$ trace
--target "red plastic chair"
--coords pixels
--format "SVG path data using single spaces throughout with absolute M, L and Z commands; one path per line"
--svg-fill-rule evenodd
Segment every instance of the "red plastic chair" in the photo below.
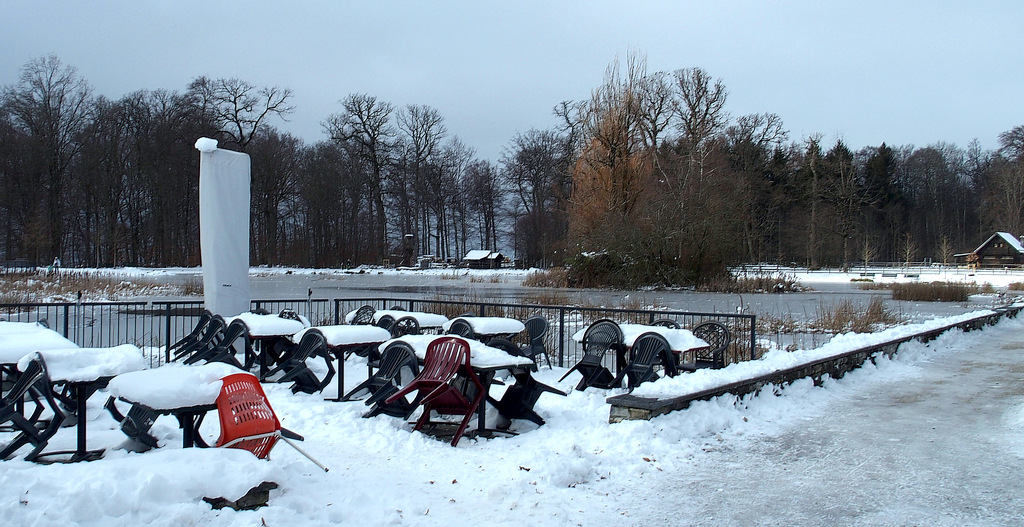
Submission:
M 285 434 L 292 434 L 297 440 L 302 438 L 282 428 L 281 424 L 270 405 L 260 384 L 255 376 L 249 373 L 238 373 L 223 377 L 221 391 L 216 401 L 221 429 L 221 434 L 216 444 L 217 447 L 236 448 L 248 450 L 261 459 L 266 459 L 280 438 L 327 472 L 326 468 L 289 440 Z
M 450 445 L 456 446 L 483 399 L 485 395 L 483 385 L 471 368 L 469 343 L 459 337 L 441 337 L 431 342 L 427 350 L 423 367 L 419 375 L 406 386 L 388 398 L 386 402 L 390 404 L 413 391 L 417 391 L 417 398 L 422 406 L 422 414 L 414 426 L 414 430 L 419 430 L 430 421 L 431 411 L 443 415 L 455 415 L 463 417 Z M 455 381 L 461 376 L 468 381 L 465 393 Z

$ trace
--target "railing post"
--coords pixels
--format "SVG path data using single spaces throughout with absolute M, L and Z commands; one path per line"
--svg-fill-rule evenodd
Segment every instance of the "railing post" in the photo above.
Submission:
M 559 331 L 558 346 L 559 344 L 558 363 L 559 367 L 564 367 L 565 343 L 565 334 L 566 330 L 565 325 L 565 307 L 559 307 Z
M 165 364 L 171 362 L 170 349 L 172 342 L 172 335 L 171 318 L 172 314 L 170 301 L 165 306 L 165 357 Z
M 69 316 L 70 312 L 69 305 L 65 303 L 63 307 L 63 336 L 68 339 L 69 331 Z
M 751 315 L 750 322 L 750 360 L 754 360 L 757 358 L 756 355 L 756 315 Z
M 336 325 L 340 324 L 340 307 L 341 299 L 335 297 L 334 302 L 334 324 Z

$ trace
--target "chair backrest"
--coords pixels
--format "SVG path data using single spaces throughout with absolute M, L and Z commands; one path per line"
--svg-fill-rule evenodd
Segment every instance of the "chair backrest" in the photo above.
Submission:
M 609 319 L 601 319 L 591 324 L 585 331 L 582 344 L 586 354 L 591 355 L 600 355 L 611 349 L 615 349 L 623 344 L 624 337 L 621 329 L 617 323 Z
M 373 324 L 373 316 L 376 311 L 372 306 L 364 305 L 357 309 L 350 324 L 365 325 Z
M 395 318 L 390 315 L 384 315 L 379 317 L 376 324 L 377 326 L 389 331 L 391 331 L 392 327 L 395 322 Z
M 403 367 L 409 367 L 414 376 L 419 373 L 418 363 L 413 348 L 407 343 L 400 341 L 393 341 L 381 353 L 380 365 L 376 375 L 383 380 L 390 380 L 399 376 L 400 372 Z
M 60 404 L 56 400 L 50 381 L 44 359 L 39 353 L 33 353 L 28 363 L 12 387 L 0 400 L 0 424 L 12 427 L 17 434 L 8 442 L 0 444 L 0 460 L 8 459 L 24 445 L 31 444 L 33 448 L 24 459 L 28 461 L 35 461 L 47 444 L 49 439 L 57 433 L 66 415 Z M 31 414 L 23 413 L 22 405 L 26 399 L 30 399 L 37 405 Z M 44 412 L 44 405 L 53 413 L 48 422 L 40 420 Z
M 189 333 L 170 346 L 170 350 L 175 350 L 189 344 L 193 343 L 199 339 L 206 327 L 213 318 L 213 314 L 209 310 L 204 309 L 201 314 L 194 327 Z
M 179 350 L 175 359 L 185 357 L 184 364 L 192 364 L 201 360 L 205 360 L 213 351 L 223 338 L 227 324 L 223 317 L 219 315 L 213 315 L 210 321 L 207 325 L 201 337 L 192 345 Z
M 671 353 L 671 347 L 667 340 L 661 335 L 655 332 L 647 332 L 640 335 L 634 343 L 630 351 L 630 364 L 647 366 L 652 365 L 663 359 L 666 353 Z
M 303 362 L 313 356 L 318 355 L 327 356 L 327 342 L 322 332 L 316 329 L 309 329 L 304 332 L 298 344 L 295 352 L 291 360 L 297 362 Z
M 474 332 L 472 327 L 469 322 L 461 318 L 457 318 L 449 325 L 448 332 L 449 334 L 456 335 L 466 338 L 474 338 Z
M 703 340 L 709 344 L 708 348 L 697 351 L 697 360 L 707 360 L 716 362 L 715 367 L 725 367 L 724 353 L 731 342 L 731 336 L 727 327 L 721 323 L 710 321 L 698 325 L 691 331 L 695 336 Z
M 441 337 L 432 341 L 427 348 L 423 366 L 418 379 L 442 382 L 449 382 L 464 366 L 467 370 L 470 365 L 470 351 L 469 344 L 461 338 L 455 337 Z
M 533 316 L 524 321 L 528 336 L 531 345 L 543 345 L 543 341 L 548 329 L 548 323 L 546 319 L 540 316 Z
M 675 320 L 666 318 L 655 320 L 651 325 L 655 326 L 666 327 L 674 329 L 681 329 L 681 325 Z
M 219 345 L 224 347 L 233 345 L 238 339 L 242 339 L 246 347 L 248 347 L 249 341 L 249 329 L 246 323 L 239 319 L 234 319 L 225 329 Z
M 266 458 L 280 437 L 281 425 L 269 404 L 261 386 L 254 375 L 247 373 L 238 373 L 223 377 L 221 391 L 216 401 L 221 429 L 221 434 L 216 446 L 221 447 L 238 448 L 248 450 L 261 459 Z
M 420 334 L 420 328 L 417 318 L 410 316 L 405 316 L 396 320 L 391 329 L 392 337 L 400 337 L 406 335 L 416 335 Z

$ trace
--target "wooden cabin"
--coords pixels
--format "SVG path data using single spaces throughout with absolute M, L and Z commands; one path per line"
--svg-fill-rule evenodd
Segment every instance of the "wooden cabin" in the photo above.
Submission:
M 1006 232 L 996 232 L 972 252 L 959 254 L 954 256 L 966 258 L 967 264 L 973 267 L 1000 268 L 1005 267 L 1015 267 L 1024 265 L 1024 247 L 1016 237 Z
M 479 250 L 471 250 L 466 254 L 462 260 L 463 265 L 472 269 L 496 269 L 500 268 L 505 258 L 501 253 L 495 251 Z

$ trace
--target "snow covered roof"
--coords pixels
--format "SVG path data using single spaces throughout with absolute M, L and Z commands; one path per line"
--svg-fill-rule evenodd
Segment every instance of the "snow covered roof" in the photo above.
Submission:
M 1024 247 L 1018 239 L 1012 234 L 1004 232 L 996 232 L 982 243 L 974 252 L 977 253 L 992 241 L 997 236 L 1003 239 L 1015 250 L 1019 253 L 1024 253 Z
M 498 252 L 483 250 L 469 250 L 462 260 L 476 260 L 495 259 L 503 256 Z

